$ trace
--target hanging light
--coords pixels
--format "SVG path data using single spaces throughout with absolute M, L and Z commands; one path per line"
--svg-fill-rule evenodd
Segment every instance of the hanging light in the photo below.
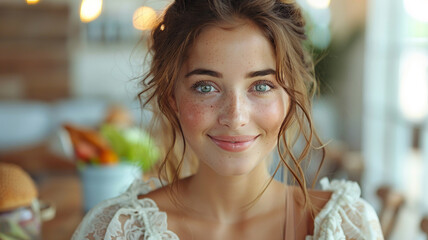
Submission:
M 30 5 L 36 4 L 41 0 L 26 0 L 27 4 Z
M 318 9 L 325 9 L 329 7 L 331 0 L 307 0 L 307 3 L 312 7 Z
M 150 7 L 144 6 L 142 6 L 135 11 L 133 15 L 133 27 L 139 30 L 149 30 L 153 28 L 155 24 L 157 16 L 157 15 L 154 9 Z
M 89 22 L 94 20 L 101 14 L 102 8 L 102 4 L 103 4 L 102 0 L 82 0 L 80 11 L 80 18 L 82 22 Z

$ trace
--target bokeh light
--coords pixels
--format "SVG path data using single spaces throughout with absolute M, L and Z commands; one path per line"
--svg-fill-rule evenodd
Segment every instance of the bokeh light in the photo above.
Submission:
M 307 3 L 312 7 L 318 9 L 324 9 L 328 8 L 330 4 L 330 0 L 307 0 Z
M 146 6 L 142 6 L 135 11 L 133 15 L 133 25 L 136 29 L 141 30 L 148 30 L 152 29 L 156 21 L 157 15 L 154 9 Z
M 82 0 L 80 11 L 80 18 L 82 22 L 89 22 L 94 20 L 101 14 L 102 8 L 102 4 L 103 4 L 102 0 Z
M 31 5 L 36 4 L 40 1 L 38 0 L 26 0 L 27 4 Z

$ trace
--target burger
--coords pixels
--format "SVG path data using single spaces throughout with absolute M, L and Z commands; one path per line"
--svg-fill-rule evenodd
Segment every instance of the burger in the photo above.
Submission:
M 36 186 L 30 175 L 17 165 L 5 163 L 0 163 L 0 239 L 40 239 L 40 234 L 41 222 L 37 198 L 38 194 Z
M 28 174 L 20 167 L 16 165 L 12 164 L 4 163 L 0 163 L 0 212 L 9 211 L 21 207 L 26 206 L 30 206 L 37 197 L 37 189 L 34 182 Z

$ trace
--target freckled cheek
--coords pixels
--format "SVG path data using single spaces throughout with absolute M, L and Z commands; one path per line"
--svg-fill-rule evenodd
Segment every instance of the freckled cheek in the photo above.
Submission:
M 257 115 L 256 113 L 258 125 L 261 127 L 266 131 L 267 131 L 267 134 L 272 134 L 276 136 L 278 132 L 281 125 L 285 118 L 287 104 L 282 101 L 278 100 L 278 101 L 267 102 L 267 103 L 260 106 L 258 108 Z
M 199 100 L 195 100 L 190 98 L 182 98 L 178 107 L 179 117 L 180 122 L 183 128 L 188 129 L 194 130 L 205 126 L 211 122 L 212 120 L 213 105 L 207 102 Z

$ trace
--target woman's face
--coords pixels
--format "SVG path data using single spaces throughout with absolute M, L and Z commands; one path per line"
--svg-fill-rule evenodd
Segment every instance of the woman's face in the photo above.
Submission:
M 172 102 L 181 125 L 185 139 L 198 158 L 201 164 L 209 167 L 218 174 L 226 176 L 234 176 L 248 173 L 258 166 L 264 165 L 264 161 L 276 145 L 278 132 L 285 116 L 289 98 L 277 82 L 275 73 L 276 65 L 275 56 L 271 45 L 256 26 L 247 23 L 230 28 L 212 27 L 205 28 L 198 37 L 190 50 L 177 82 Z

